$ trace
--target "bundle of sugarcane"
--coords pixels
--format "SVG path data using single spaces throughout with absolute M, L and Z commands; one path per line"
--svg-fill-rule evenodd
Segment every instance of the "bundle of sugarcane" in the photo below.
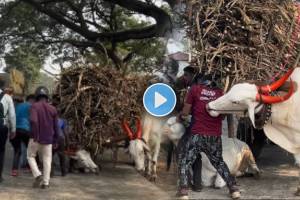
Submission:
M 112 68 L 88 67 L 72 67 L 61 73 L 60 83 L 57 90 L 57 96 L 59 97 L 58 108 L 62 113 L 62 116 L 68 121 L 72 128 L 70 135 L 72 141 L 77 143 L 96 154 L 100 152 L 107 141 L 115 138 L 119 138 L 126 135 L 122 131 L 121 125 L 124 118 L 129 120 L 136 116 L 140 116 L 143 111 L 142 99 L 144 91 L 147 88 L 150 77 L 137 75 L 125 76 L 119 71 Z
M 285 69 L 298 66 L 300 51 L 300 8 L 291 0 L 192 0 L 194 1 L 186 0 L 188 5 L 186 14 L 188 29 L 188 35 L 192 42 L 193 56 L 193 63 L 201 68 L 201 70 L 210 72 L 221 76 L 223 83 L 228 82 L 232 84 L 246 80 L 267 80 L 278 77 Z

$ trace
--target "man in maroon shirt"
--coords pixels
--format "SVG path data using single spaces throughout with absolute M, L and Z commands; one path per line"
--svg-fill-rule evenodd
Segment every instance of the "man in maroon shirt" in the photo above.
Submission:
M 178 118 L 179 122 L 182 117 L 192 114 L 192 121 L 190 127 L 191 137 L 189 137 L 184 150 L 179 157 L 179 186 L 177 196 L 183 199 L 188 199 L 188 171 L 195 159 L 201 157 L 201 152 L 205 153 L 209 159 L 211 163 L 226 182 L 232 198 L 236 199 L 240 197 L 240 193 L 236 185 L 235 180 L 231 175 L 227 166 L 222 157 L 222 144 L 221 140 L 222 126 L 222 116 L 214 117 L 210 116 L 206 110 L 206 104 L 223 95 L 222 90 L 214 86 L 211 75 L 204 76 L 205 81 L 201 84 L 196 84 L 191 87 L 186 97 L 184 107 Z
M 32 105 L 30 112 L 31 138 L 30 137 L 27 153 L 27 158 L 35 180 L 32 187 L 40 187 L 44 189 L 48 188 L 49 186 L 51 168 L 52 156 L 52 143 L 56 149 L 56 145 L 58 136 L 58 117 L 57 110 L 52 106 L 48 103 L 49 93 L 47 88 L 43 87 L 39 87 L 36 91 L 36 98 L 37 102 Z M 38 167 L 35 158 L 38 152 L 42 154 L 43 162 L 43 176 Z

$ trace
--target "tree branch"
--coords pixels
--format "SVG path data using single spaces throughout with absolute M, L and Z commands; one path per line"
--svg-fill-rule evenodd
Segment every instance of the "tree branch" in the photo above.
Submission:
M 141 39 L 155 37 L 161 37 L 165 36 L 166 33 L 171 30 L 171 19 L 169 15 L 163 10 L 156 6 L 152 4 L 148 4 L 137 0 L 105 0 L 118 5 L 131 11 L 132 11 L 152 17 L 156 20 L 156 24 L 154 25 L 150 25 L 150 26 L 139 29 L 133 29 L 121 32 L 111 33 L 107 36 L 112 38 L 112 40 L 117 41 L 125 41 L 131 39 Z
M 169 15 L 165 11 L 154 5 L 143 2 L 136 0 L 105 0 L 111 3 L 116 4 L 131 11 L 139 13 L 152 17 L 156 20 L 156 24 L 148 26 L 141 28 L 133 29 L 117 32 L 111 32 L 99 33 L 88 30 L 68 20 L 62 16 L 52 9 L 48 7 L 44 6 L 39 2 L 35 0 L 20 0 L 27 3 L 34 7 L 38 11 L 45 14 L 54 19 L 68 28 L 78 33 L 87 39 L 91 41 L 101 41 L 99 42 L 108 41 L 121 42 L 126 41 L 132 39 L 140 39 L 156 37 L 163 37 L 171 28 L 171 20 Z
M 56 20 L 57 22 L 62 24 L 68 28 L 80 34 L 84 37 L 90 40 L 94 40 L 95 41 L 97 39 L 98 35 L 96 32 L 93 32 L 89 30 L 84 29 L 80 26 L 77 25 L 66 19 L 60 15 L 56 12 L 51 9 L 47 8 L 49 7 L 44 6 L 40 3 L 39 3 L 34 0 L 20 0 L 32 6 L 37 10 L 42 13 L 43 13 Z

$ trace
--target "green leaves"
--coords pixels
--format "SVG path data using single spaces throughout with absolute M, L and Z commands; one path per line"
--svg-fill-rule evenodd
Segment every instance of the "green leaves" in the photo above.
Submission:
M 161 25 L 156 21 L 168 16 L 165 8 L 161 8 L 156 6 L 151 2 L 147 4 L 141 0 L 136 0 L 128 1 L 128 5 L 119 0 L 109 1 L 100 0 L 78 1 L 63 0 L 59 1 L 55 0 L 13 0 L 5 3 L 0 2 L 0 43 L 4 48 L 0 48 L 0 54 L 20 47 L 33 45 L 38 46 L 43 59 L 51 54 L 57 56 L 57 60 L 63 60 L 68 57 L 68 61 L 75 61 L 84 57 L 90 62 L 105 65 L 114 63 L 117 68 L 122 68 L 133 71 L 148 70 L 161 61 L 164 49 L 162 43 L 154 37 L 164 35 L 155 35 L 163 31 L 159 30 L 169 23 L 168 19 L 162 21 Z M 139 40 L 134 40 L 130 38 L 139 38 Z M 109 59 L 107 63 L 107 56 Z

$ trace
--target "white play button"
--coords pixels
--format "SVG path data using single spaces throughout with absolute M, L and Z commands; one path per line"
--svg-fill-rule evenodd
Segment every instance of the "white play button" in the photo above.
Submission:
M 167 99 L 159 93 L 157 92 L 155 92 L 154 107 L 154 108 L 158 108 L 159 107 L 168 101 L 167 100 Z
M 176 104 L 176 96 L 174 91 L 170 86 L 163 83 L 157 83 L 148 87 L 144 93 L 143 98 L 143 103 L 144 107 L 149 114 L 156 117 L 161 117 L 166 116 L 171 113 L 174 109 Z

